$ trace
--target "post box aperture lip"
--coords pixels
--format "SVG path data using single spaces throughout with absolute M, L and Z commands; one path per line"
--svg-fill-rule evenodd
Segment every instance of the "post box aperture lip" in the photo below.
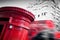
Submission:
M 31 22 L 34 21 L 34 17 L 35 18 L 33 14 L 30 12 L 24 9 L 16 7 L 1 7 L 0 10 L 0 14 L 4 14 L 3 15 L 11 17 L 11 16 L 14 17 L 17 15 L 20 17 L 20 15 L 21 15 L 29 19 Z

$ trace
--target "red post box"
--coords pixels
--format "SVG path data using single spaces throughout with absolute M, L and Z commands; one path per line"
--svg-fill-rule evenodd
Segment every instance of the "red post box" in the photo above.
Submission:
M 18 7 L 2 7 L 2 8 L 0 8 L 0 18 L 3 18 L 3 21 L 2 22 L 0 22 L 0 24 L 3 24 L 4 25 L 1 33 L 0 40 L 30 40 L 28 39 L 28 32 L 30 28 L 29 28 L 29 25 L 34 20 L 34 15 L 31 12 L 29 12 L 21 8 L 18 8 Z M 7 20 L 8 19 L 8 21 L 4 21 L 4 20 Z M 6 18 L 8 18 L 6 19 Z M 5 19 L 4 19 L 5 18 Z

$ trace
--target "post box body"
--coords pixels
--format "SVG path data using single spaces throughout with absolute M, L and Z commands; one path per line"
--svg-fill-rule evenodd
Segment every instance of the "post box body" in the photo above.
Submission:
M 0 9 L 0 16 L 1 14 L 0 18 L 8 18 L 10 20 L 6 21 L 3 21 L 6 19 L 1 19 L 4 20 L 0 22 L 0 24 L 3 24 L 4 25 L 0 36 L 0 40 L 29 40 L 28 37 L 29 39 L 28 35 L 29 29 L 30 31 L 29 25 L 34 19 L 34 15 L 32 13 L 25 10 L 21 8 L 15 7 L 3 7 L 1 8 Z

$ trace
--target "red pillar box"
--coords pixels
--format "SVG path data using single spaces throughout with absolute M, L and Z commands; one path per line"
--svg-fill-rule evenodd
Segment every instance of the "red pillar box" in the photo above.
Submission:
M 9 22 L 5 25 L 5 29 L 4 33 L 3 31 L 1 35 L 3 35 L 1 38 L 1 40 L 28 40 L 28 32 L 30 28 L 29 29 L 29 25 L 34 19 L 34 15 L 31 13 L 21 8 L 13 7 L 4 7 L 0 8 L 0 15 L 3 15 L 0 17 L 8 17 L 9 18 Z

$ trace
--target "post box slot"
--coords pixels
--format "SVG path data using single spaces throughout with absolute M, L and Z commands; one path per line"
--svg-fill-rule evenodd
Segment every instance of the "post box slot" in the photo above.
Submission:
M 0 23 L 0 33 L 1 33 L 4 25 L 1 25 Z
M 9 21 L 9 18 L 0 18 L 0 21 Z

